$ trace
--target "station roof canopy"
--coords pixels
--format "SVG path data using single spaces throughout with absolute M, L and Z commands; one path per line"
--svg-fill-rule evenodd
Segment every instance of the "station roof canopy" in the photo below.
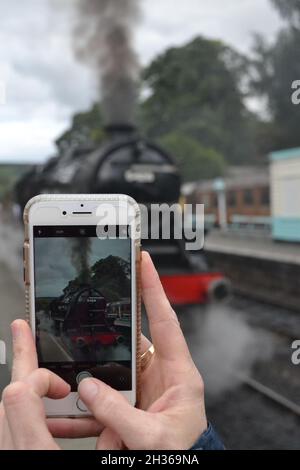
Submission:
M 224 183 L 224 188 L 228 190 L 233 190 L 246 188 L 261 187 L 268 187 L 270 183 L 269 168 L 268 166 L 256 167 L 242 166 L 244 167 L 229 167 L 226 175 L 223 179 Z M 215 180 L 199 181 L 194 188 L 198 191 L 215 191 Z
M 298 158 L 300 159 L 300 146 L 299 148 L 295 148 L 277 151 L 270 153 L 269 158 L 271 162 L 272 162 L 291 159 Z

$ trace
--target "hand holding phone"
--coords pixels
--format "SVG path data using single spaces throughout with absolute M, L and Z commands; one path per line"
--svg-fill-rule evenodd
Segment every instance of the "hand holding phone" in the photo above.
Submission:
M 97 449 L 105 449 L 116 450 L 125 448 L 129 449 L 148 450 L 158 449 L 183 450 L 191 448 L 207 428 L 207 423 L 204 400 L 204 388 L 203 381 L 193 361 L 176 315 L 165 294 L 157 272 L 148 253 L 142 252 L 142 261 L 141 277 L 142 285 L 142 296 L 146 309 L 150 330 L 155 352 L 141 376 L 141 396 L 139 404 L 140 409 L 132 408 L 120 394 L 106 385 L 93 379 L 84 380 L 79 387 L 79 394 L 99 423 L 103 423 L 105 427 L 100 436 L 97 443 Z M 142 346 L 142 352 L 146 351 L 151 344 L 147 339 L 143 337 Z
M 158 276 L 148 254 L 143 253 L 142 270 L 142 291 L 150 326 L 155 352 L 141 378 L 141 409 L 134 409 L 121 394 L 102 382 L 89 379 L 82 381 L 79 390 L 82 399 L 89 407 L 99 424 L 92 418 L 69 419 L 63 418 L 46 420 L 41 398 L 46 392 L 57 399 L 68 393 L 68 385 L 58 379 L 36 370 L 37 362 L 34 343 L 29 327 L 22 321 L 17 322 L 20 329 L 15 336 L 14 343 L 15 356 L 14 361 L 14 380 L 19 381 L 6 388 L 0 410 L 0 448 L 19 449 L 48 449 L 57 448 L 53 437 L 79 437 L 98 436 L 97 449 L 121 449 L 125 446 L 129 449 L 185 449 L 190 448 L 207 427 L 202 379 L 193 362 L 176 316 L 165 295 Z M 144 337 L 142 347 L 142 352 L 146 351 L 151 343 Z M 96 393 L 91 395 L 91 381 L 96 387 Z M 14 429 L 11 435 L 7 430 Z
M 45 399 L 47 416 L 88 416 L 90 412 L 77 393 L 78 385 L 84 378 L 91 377 L 97 378 L 122 393 L 131 404 L 136 404 L 139 373 L 138 365 L 140 328 L 140 299 L 138 271 L 140 251 L 139 224 L 139 208 L 133 199 L 122 195 L 42 195 L 31 200 L 25 209 L 24 273 L 27 295 L 27 308 L 32 329 L 36 342 L 39 367 L 46 368 L 59 376 L 71 386 L 71 392 L 66 398 L 59 400 Z
M 3 392 L 2 401 L 0 405 L 0 450 L 7 450 L 55 450 L 59 448 L 53 437 L 61 437 L 78 438 L 92 436 L 99 436 L 103 427 L 92 418 L 72 418 L 46 419 L 44 406 L 42 398 L 62 399 L 68 396 L 70 392 L 70 386 L 59 377 L 46 369 L 38 369 L 38 360 L 32 332 L 27 322 L 23 320 L 16 320 L 12 325 L 13 349 L 13 362 L 11 383 Z M 51 431 L 51 425 L 55 428 L 59 420 L 59 426 L 55 432 Z

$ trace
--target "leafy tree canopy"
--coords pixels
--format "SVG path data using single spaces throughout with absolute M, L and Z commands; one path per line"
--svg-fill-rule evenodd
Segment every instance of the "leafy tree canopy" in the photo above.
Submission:
M 224 161 L 230 164 L 249 164 L 257 159 L 256 133 L 259 128 L 259 120 L 254 114 L 250 113 L 245 104 L 245 84 L 249 68 L 249 60 L 219 41 L 209 40 L 202 37 L 197 37 L 186 45 L 169 49 L 150 63 L 145 69 L 142 76 L 143 87 L 147 93 L 147 98 L 140 101 L 138 125 L 142 133 L 166 146 L 177 158 L 180 163 L 185 179 L 218 175 L 224 171 Z M 100 108 L 95 105 L 89 112 L 75 115 L 70 129 L 56 141 L 59 146 L 67 146 L 82 142 L 101 143 L 105 135 L 103 131 L 103 120 Z M 180 156 L 180 149 L 184 155 Z
M 224 157 L 212 148 L 203 147 L 197 140 L 180 132 L 174 131 L 167 134 L 160 139 L 159 143 L 175 157 L 179 168 L 185 181 L 192 181 L 196 179 L 207 179 L 222 176 L 225 170 L 225 162 Z
M 248 69 L 248 60 L 221 42 L 198 37 L 183 47 L 171 48 L 154 60 L 144 71 L 144 84 L 150 95 L 141 105 L 141 118 L 146 134 L 153 138 L 160 138 L 164 135 L 175 130 L 183 133 L 195 139 L 204 147 L 213 148 L 224 156 L 229 163 L 243 163 L 250 160 L 255 156 L 256 150 L 253 141 L 252 117 L 244 104 L 244 95 L 241 89 Z
M 119 300 L 123 297 L 130 297 L 130 264 L 121 258 L 116 256 L 111 255 L 96 262 L 89 270 L 89 277 L 88 279 L 81 273 L 74 279 L 70 281 L 67 286 L 63 289 L 64 293 L 70 293 L 79 288 L 82 284 L 86 284 L 100 291 L 108 301 L 112 301 Z
M 300 4 L 299 0 L 271 0 L 274 5 L 279 11 L 281 13 L 282 17 L 286 19 L 292 24 L 296 26 L 296 25 L 300 26 Z
M 254 58 L 253 62 L 254 76 L 252 82 L 254 93 L 262 97 L 267 99 L 270 116 L 273 137 L 270 150 L 276 148 L 286 148 L 300 146 L 299 122 L 300 118 L 300 107 L 293 104 L 291 99 L 293 82 L 300 79 L 300 54 L 299 50 L 300 38 L 300 2 L 297 0 L 271 0 L 283 15 L 283 17 L 289 20 L 288 24 L 280 31 L 274 44 L 268 44 L 262 36 L 256 36 L 253 52 L 254 52 Z
M 107 295 L 107 299 L 111 301 L 114 300 L 119 300 L 120 296 L 126 297 L 130 297 L 130 264 L 121 258 L 116 256 L 111 255 L 106 258 L 98 261 L 91 267 L 91 283 L 94 287 L 98 286 L 103 293 Z
M 105 134 L 103 127 L 103 118 L 99 104 L 94 104 L 91 109 L 86 112 L 83 112 L 75 114 L 72 121 L 71 127 L 56 140 L 56 145 L 60 148 L 65 148 L 71 146 L 76 146 L 79 144 L 99 144 L 103 141 Z

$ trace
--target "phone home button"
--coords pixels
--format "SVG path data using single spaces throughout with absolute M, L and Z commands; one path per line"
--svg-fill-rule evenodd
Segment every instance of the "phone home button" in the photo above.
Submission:
M 78 398 L 76 403 L 76 407 L 77 407 L 79 411 L 83 412 L 87 412 L 88 410 L 85 405 L 80 398 Z
M 78 374 L 76 377 L 76 381 L 79 386 L 79 383 L 84 379 L 93 377 L 91 376 L 93 375 L 89 372 L 87 371 L 83 371 L 79 373 Z

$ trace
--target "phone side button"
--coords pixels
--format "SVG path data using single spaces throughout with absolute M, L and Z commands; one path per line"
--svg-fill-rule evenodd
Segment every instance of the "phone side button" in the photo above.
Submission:
M 88 410 L 85 405 L 80 398 L 78 398 L 76 403 L 76 407 L 77 407 L 79 411 L 84 412 L 88 412 Z

